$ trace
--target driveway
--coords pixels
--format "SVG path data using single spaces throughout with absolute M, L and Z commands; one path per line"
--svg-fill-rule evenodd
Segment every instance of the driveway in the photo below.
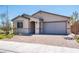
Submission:
M 17 35 L 15 36 L 11 39 L 7 39 L 7 41 L 15 41 L 20 42 L 33 43 L 43 44 L 48 45 L 55 46 L 66 47 L 75 48 L 79 48 L 79 44 L 74 40 L 66 40 L 64 37 L 67 35 L 39 35 L 25 36 L 21 36 Z

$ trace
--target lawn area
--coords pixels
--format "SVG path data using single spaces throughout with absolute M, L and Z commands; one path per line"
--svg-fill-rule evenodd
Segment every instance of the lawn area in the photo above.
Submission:
M 15 35 L 13 34 L 7 34 L 9 35 L 4 34 L 0 34 L 0 39 L 2 39 L 9 38 L 9 39 L 13 37 Z

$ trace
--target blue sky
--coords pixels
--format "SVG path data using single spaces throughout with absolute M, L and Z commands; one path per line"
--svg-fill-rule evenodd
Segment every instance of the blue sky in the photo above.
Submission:
M 18 15 L 20 15 L 24 13 L 27 14 L 31 15 L 36 12 L 40 10 L 41 10 L 53 13 L 67 16 L 71 16 L 73 14 L 71 13 L 75 11 L 79 12 L 79 5 L 10 5 L 8 6 L 8 10 L 9 14 L 8 12 L 9 16 L 9 19 L 11 19 L 17 16 Z M 3 13 L 7 12 L 6 11 L 6 6 L 0 6 L 0 14 Z

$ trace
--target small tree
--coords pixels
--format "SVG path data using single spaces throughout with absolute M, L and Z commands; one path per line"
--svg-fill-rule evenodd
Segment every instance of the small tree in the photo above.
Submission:
M 9 20 L 10 19 L 5 18 L 8 16 L 4 13 L 0 14 L 0 15 L 2 27 L 1 29 L 6 33 L 4 34 L 9 34 L 9 32 L 11 29 L 11 24 Z
M 77 11 L 73 12 L 73 13 L 71 17 L 70 16 L 70 21 L 71 25 L 75 23 L 79 18 L 79 15 Z
M 6 20 L 6 27 L 5 28 L 6 34 L 10 34 L 9 33 L 12 28 L 11 29 L 11 24 L 9 20 Z
M 6 15 L 7 14 L 4 13 L 0 14 L 0 15 L 2 27 L 4 27 L 5 23 L 4 20 L 5 22 Z
M 78 18 L 79 20 L 79 15 L 77 11 L 76 11 L 74 12 L 73 12 L 72 16 L 70 18 L 70 24 L 72 25 L 77 22 Z M 75 31 L 76 31 L 76 27 L 75 26 Z M 75 32 L 75 37 L 76 35 L 76 34 Z

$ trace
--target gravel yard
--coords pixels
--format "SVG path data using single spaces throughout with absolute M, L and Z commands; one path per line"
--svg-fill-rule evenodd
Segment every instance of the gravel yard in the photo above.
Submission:
M 54 46 L 66 47 L 75 48 L 79 48 L 79 44 L 74 40 L 68 40 L 64 39 L 65 35 L 39 35 L 25 36 L 21 36 L 17 35 L 15 36 L 11 39 L 7 39 L 7 40 L 5 38 L 5 41 L 13 41 L 19 42 L 32 43 L 42 44 Z

